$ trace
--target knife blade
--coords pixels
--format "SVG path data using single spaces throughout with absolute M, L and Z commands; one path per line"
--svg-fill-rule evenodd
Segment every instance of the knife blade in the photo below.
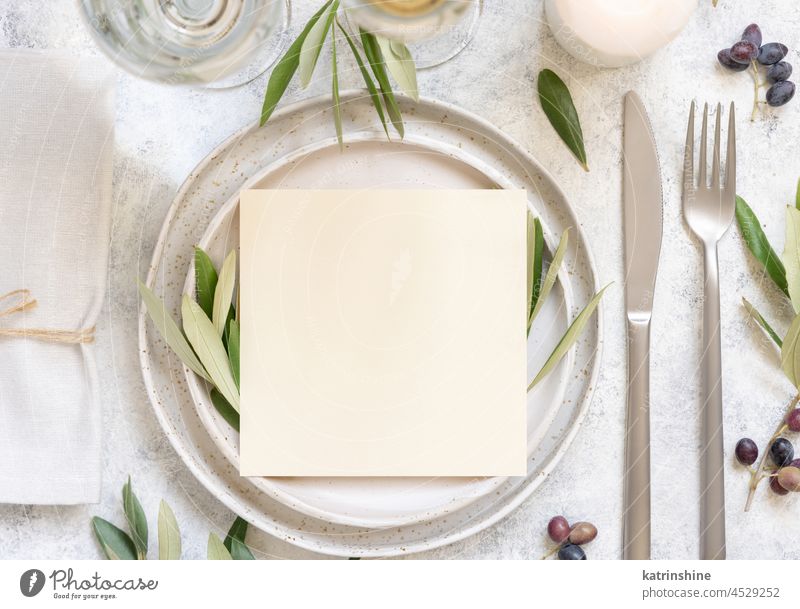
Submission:
M 623 554 L 624 559 L 650 559 L 650 446 L 649 345 L 653 298 L 662 238 L 663 202 L 659 161 L 651 125 L 642 101 L 634 91 L 626 93 L 624 104 L 623 145 L 623 176 L 624 240 L 625 270 L 625 307 L 628 336 L 628 382 L 626 424 L 624 491 Z

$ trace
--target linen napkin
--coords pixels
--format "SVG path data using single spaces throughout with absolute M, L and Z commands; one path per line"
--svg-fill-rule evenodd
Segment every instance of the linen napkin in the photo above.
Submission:
M 39 305 L 0 318 L 0 503 L 49 504 L 75 504 L 99 502 L 101 477 L 100 416 L 93 345 L 55 342 L 45 337 L 3 335 L 2 329 L 13 328 L 76 332 L 94 327 L 104 295 L 109 242 L 113 138 L 113 79 L 104 62 L 97 57 L 75 58 L 52 52 L 11 49 L 0 51 L 0 267 L 0 295 L 26 288 Z

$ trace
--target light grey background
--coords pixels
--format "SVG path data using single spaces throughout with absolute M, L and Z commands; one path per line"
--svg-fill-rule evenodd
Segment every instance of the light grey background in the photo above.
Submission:
M 667 559 L 697 558 L 699 526 L 699 372 L 702 292 L 701 255 L 681 221 L 680 174 L 689 100 L 736 102 L 738 109 L 738 190 L 758 212 L 776 249 L 783 249 L 783 206 L 792 201 L 800 167 L 800 99 L 777 111 L 767 110 L 751 124 L 752 84 L 749 74 L 724 72 L 716 63 L 716 50 L 733 43 L 748 22 L 759 22 L 767 40 L 783 41 L 790 47 L 789 62 L 798 62 L 800 15 L 794 0 L 721 1 L 715 10 L 704 0 L 683 33 L 668 48 L 632 67 L 604 71 L 576 62 L 558 47 L 543 20 L 542 2 L 526 0 L 489 1 L 476 38 L 464 53 L 442 67 L 420 73 L 421 93 L 458 104 L 491 120 L 527 147 L 558 180 L 575 207 L 592 246 L 601 282 L 615 281 L 604 302 L 606 332 L 601 381 L 579 436 L 547 482 L 511 516 L 489 530 L 456 544 L 417 556 L 427 558 L 538 558 L 546 548 L 545 523 L 554 514 L 595 522 L 601 534 L 587 549 L 590 560 L 621 557 L 622 462 L 625 382 L 625 334 L 622 314 L 621 177 L 621 101 L 626 90 L 636 89 L 649 107 L 661 157 L 665 199 L 663 252 L 655 299 L 652 363 L 653 557 Z M 194 479 L 171 448 L 152 413 L 138 369 L 135 277 L 143 276 L 171 197 L 190 170 L 220 141 L 259 115 L 265 78 L 230 91 L 169 88 L 118 74 L 113 230 L 107 300 L 98 327 L 97 347 L 104 415 L 104 491 L 101 505 L 70 507 L 0 506 L 0 558 L 97 558 L 101 556 L 89 526 L 94 514 L 122 524 L 120 489 L 129 473 L 154 529 L 160 498 L 171 503 L 182 528 L 185 558 L 203 558 L 209 530 L 222 534 L 235 517 Z M 739 299 L 746 295 L 783 331 L 789 326 L 781 296 L 760 274 L 734 228 L 721 242 L 722 328 L 727 453 L 728 553 L 729 558 L 800 558 L 799 504 L 796 496 L 775 497 L 762 485 L 750 514 L 742 513 L 749 478 L 731 458 L 734 442 L 746 433 L 762 445 L 772 432 L 793 390 L 778 369 L 777 353 L 746 318 Z M 0 46 L 71 49 L 80 54 L 97 54 L 70 0 L 0 0 Z M 556 70 L 569 85 L 581 117 L 591 173 L 584 173 L 555 135 L 536 100 L 535 77 L 544 66 Z M 253 530 L 248 539 L 260 558 L 292 558 L 313 556 Z M 329 91 L 329 74 L 322 66 L 308 91 L 290 89 L 287 100 Z M 316 2 L 296 1 L 293 30 L 298 30 Z M 342 87 L 360 86 L 358 74 L 342 69 Z M 158 555 L 153 533 L 150 555 Z

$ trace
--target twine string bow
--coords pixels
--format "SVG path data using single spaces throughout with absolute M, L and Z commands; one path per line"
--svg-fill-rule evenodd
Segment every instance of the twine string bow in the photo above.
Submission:
M 94 339 L 95 326 L 80 330 L 66 330 L 39 328 L 13 328 L 0 325 L 0 336 L 13 337 L 31 338 L 49 342 L 69 344 L 79 344 L 92 343 Z M 38 303 L 31 295 L 30 289 L 17 289 L 0 296 L 0 319 L 22 312 L 35 307 Z M 6 308 L 1 307 L 8 302 Z

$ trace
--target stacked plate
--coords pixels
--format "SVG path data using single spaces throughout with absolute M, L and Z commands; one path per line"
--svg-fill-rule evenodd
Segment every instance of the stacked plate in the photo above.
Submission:
M 359 91 L 342 96 L 345 146 L 341 151 L 332 133 L 329 99 L 315 99 L 296 104 L 273 116 L 266 128 L 249 127 L 228 139 L 191 173 L 175 198 L 157 244 L 147 282 L 178 318 L 181 294 L 195 291 L 191 248 L 198 243 L 219 265 L 227 252 L 238 247 L 238 193 L 247 188 L 525 188 L 533 213 L 542 220 L 550 247 L 566 227 L 573 227 L 571 245 L 557 286 L 539 317 L 528 343 L 529 374 L 535 375 L 574 315 L 596 290 L 594 267 L 575 216 L 552 178 L 520 147 L 483 120 L 437 101 L 401 102 L 407 125 L 405 139 L 389 141 L 376 121 L 370 99 Z M 514 509 L 540 485 L 570 443 L 589 404 L 599 364 L 601 316 L 597 316 L 573 351 L 528 397 L 528 475 L 515 478 L 246 478 L 238 476 L 238 434 L 213 410 L 205 383 L 183 367 L 140 311 L 141 363 L 147 388 L 157 416 L 178 454 L 209 491 L 252 524 L 295 545 L 317 552 L 343 556 L 388 556 L 434 548 L 461 539 L 493 524 Z

